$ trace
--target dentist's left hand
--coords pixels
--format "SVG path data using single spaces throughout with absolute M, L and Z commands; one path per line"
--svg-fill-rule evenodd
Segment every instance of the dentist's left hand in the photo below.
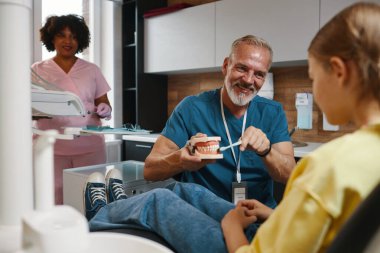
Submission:
M 104 103 L 101 103 L 97 106 L 96 111 L 96 112 L 100 118 L 105 118 L 106 120 L 110 120 L 111 118 L 112 109 L 111 108 L 108 104 Z

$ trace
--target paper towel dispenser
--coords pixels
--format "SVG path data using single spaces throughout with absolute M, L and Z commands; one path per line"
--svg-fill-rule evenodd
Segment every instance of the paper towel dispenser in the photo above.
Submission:
M 296 93 L 296 101 L 295 103 L 297 111 L 297 127 L 300 129 L 312 129 L 312 120 L 313 100 L 313 95 L 310 93 Z

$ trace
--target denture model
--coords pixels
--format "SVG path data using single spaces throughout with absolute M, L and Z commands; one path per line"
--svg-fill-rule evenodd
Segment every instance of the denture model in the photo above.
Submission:
M 189 140 L 188 142 L 188 146 L 191 153 L 196 155 L 202 158 L 203 159 L 222 159 L 224 155 L 220 153 L 219 148 L 219 143 L 222 139 L 218 136 L 213 136 L 215 137 L 195 137 Z

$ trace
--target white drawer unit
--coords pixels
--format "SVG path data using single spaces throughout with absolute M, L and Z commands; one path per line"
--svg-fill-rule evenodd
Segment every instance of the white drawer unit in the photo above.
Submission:
M 105 174 L 111 169 L 119 169 L 122 173 L 124 184 L 124 189 L 128 197 L 130 197 L 136 194 L 140 194 L 155 188 L 163 187 L 173 182 L 173 179 L 162 181 L 153 182 L 144 180 L 143 174 L 144 162 L 130 160 L 121 162 L 82 167 L 63 170 L 63 184 L 64 204 L 72 206 L 82 213 L 84 213 L 83 198 L 83 194 L 86 181 L 89 175 L 94 172 L 99 172 Z

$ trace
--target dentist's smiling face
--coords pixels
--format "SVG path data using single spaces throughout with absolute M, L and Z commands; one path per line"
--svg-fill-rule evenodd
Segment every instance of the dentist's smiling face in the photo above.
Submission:
M 72 57 L 77 53 L 78 47 L 78 41 L 76 35 L 72 33 L 70 29 L 67 27 L 61 31 L 54 36 L 53 44 L 57 53 L 57 55 L 59 55 L 63 57 Z
M 224 85 L 231 100 L 236 106 L 245 106 L 253 99 L 264 83 L 266 75 L 269 69 L 271 56 L 269 51 L 265 48 L 247 44 L 248 43 L 241 43 L 229 57 L 224 60 L 222 71 L 225 76 L 224 81 Z

